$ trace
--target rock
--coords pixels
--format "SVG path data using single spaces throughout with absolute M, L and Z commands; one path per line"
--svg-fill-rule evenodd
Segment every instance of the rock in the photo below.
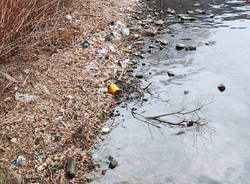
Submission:
M 176 46 L 176 50 L 181 50 L 185 48 L 185 45 L 181 43 L 177 43 Z
M 184 90 L 184 95 L 186 95 L 190 92 L 188 90 Z
M 142 34 L 145 36 L 149 36 L 152 37 L 156 35 L 157 33 L 158 32 L 154 30 L 150 30 L 146 29 L 147 30 L 144 30 Z
M 217 43 L 214 41 L 209 41 L 204 43 L 206 44 L 204 45 L 212 46 L 210 45 L 215 45 Z
M 154 45 L 149 45 L 149 48 L 156 48 L 156 46 Z
M 168 43 L 166 40 L 158 39 L 155 41 L 159 43 L 162 45 L 167 45 Z
M 109 164 L 109 168 L 111 169 L 115 169 L 113 168 L 117 167 L 118 163 L 117 161 L 113 159 Z
M 24 184 L 24 180 L 21 176 L 11 169 L 3 166 L 0 166 L 0 184 Z
M 194 11 L 188 11 L 185 13 L 190 14 L 194 14 Z
M 205 11 L 200 9 L 197 9 L 194 11 L 200 14 L 205 14 Z
M 222 92 L 227 88 L 222 84 L 221 83 L 218 87 L 219 91 Z
M 105 170 L 102 170 L 102 175 L 105 175 L 107 170 L 103 169 Z
M 189 50 L 192 51 L 196 50 L 196 46 L 189 45 L 185 47 L 185 50 Z
M 186 21 L 184 20 L 189 20 L 189 17 L 185 16 L 180 16 L 180 19 Z
M 173 72 L 169 71 L 167 73 L 169 77 L 174 77 L 175 76 Z
M 170 14 L 174 15 L 176 13 L 174 9 L 173 11 L 171 8 L 168 8 L 167 11 L 168 14 Z
M 208 17 L 213 18 L 215 17 L 215 14 L 209 14 L 211 15 Z
M 201 3 L 196 3 L 192 5 L 196 7 L 201 5 L 199 4 Z
M 143 74 L 142 73 L 138 73 L 137 72 L 136 77 L 140 79 L 143 78 Z
M 155 21 L 155 24 L 158 26 L 162 26 L 164 23 L 164 21 L 160 19 L 160 20 Z

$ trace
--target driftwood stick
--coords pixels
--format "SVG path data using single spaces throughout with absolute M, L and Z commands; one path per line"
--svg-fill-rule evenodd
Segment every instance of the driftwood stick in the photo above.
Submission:
M 179 114 L 182 115 L 190 114 L 195 112 L 201 110 L 203 106 L 200 107 L 190 111 L 184 112 L 182 111 L 184 110 L 182 110 L 175 112 L 163 114 L 157 116 L 147 117 L 145 118 L 149 120 L 152 119 L 157 119 L 161 117 L 175 115 Z
M 74 178 L 76 173 L 76 165 L 74 159 L 71 157 L 70 156 L 67 160 L 65 171 L 66 173 L 66 177 L 70 179 Z

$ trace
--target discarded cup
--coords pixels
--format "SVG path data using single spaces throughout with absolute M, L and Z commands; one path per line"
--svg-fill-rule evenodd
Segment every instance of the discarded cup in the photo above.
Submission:
M 108 89 L 109 93 L 114 94 L 112 95 L 117 95 L 121 93 L 122 90 L 115 84 L 113 83 L 110 85 L 109 85 Z

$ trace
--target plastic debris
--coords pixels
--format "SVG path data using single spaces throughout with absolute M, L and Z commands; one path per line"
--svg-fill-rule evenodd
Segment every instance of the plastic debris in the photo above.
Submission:
M 71 21 L 72 20 L 72 16 L 71 15 L 67 15 L 65 16 L 66 20 Z
M 122 91 L 116 84 L 112 83 L 113 84 L 109 85 L 108 89 L 109 93 L 114 94 L 112 95 L 117 95 L 121 93 Z
M 102 129 L 102 133 L 106 133 L 104 134 L 109 133 L 110 133 L 110 128 L 106 127 L 103 127 Z
M 25 161 L 26 160 L 24 156 L 18 156 L 17 160 L 16 161 L 12 166 L 14 167 L 19 165 L 23 166 Z
M 27 94 L 23 94 L 16 92 L 15 95 L 15 100 L 20 101 L 29 101 L 38 99 L 40 97 L 36 96 Z
M 107 92 L 108 91 L 107 88 L 100 88 L 96 91 L 99 93 Z
M 37 158 L 40 159 L 41 159 L 41 155 L 38 155 Z
M 16 143 L 17 141 L 17 139 L 16 138 L 12 138 L 10 141 L 13 143 Z
M 89 65 L 85 67 L 87 70 L 98 70 L 100 69 L 96 66 L 91 66 Z
M 83 46 L 83 47 L 87 48 L 89 46 L 89 42 L 85 40 L 84 39 Z
M 125 28 L 121 30 L 121 34 L 124 35 L 128 36 L 130 33 L 129 28 Z
M 113 46 L 109 46 L 109 49 L 113 52 L 115 52 L 116 51 L 114 47 Z
M 47 165 L 47 163 L 44 163 L 38 167 L 37 170 L 38 171 L 42 171 Z

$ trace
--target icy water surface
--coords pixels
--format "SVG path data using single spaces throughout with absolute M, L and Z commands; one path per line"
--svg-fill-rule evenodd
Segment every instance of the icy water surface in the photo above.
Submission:
M 250 71 L 250 4 L 237 0 L 214 5 L 208 9 L 217 14 L 214 19 L 209 18 L 209 14 L 198 16 L 198 20 L 192 23 L 176 24 L 170 27 L 172 34 L 166 33 L 157 37 L 168 40 L 169 44 L 164 50 L 155 50 L 142 61 L 146 66 L 140 67 L 144 74 L 143 85 L 145 86 L 151 82 L 150 90 L 154 97 L 146 94 L 147 101 L 143 105 L 132 103 L 126 108 L 118 109 L 125 116 L 115 119 L 120 123 L 100 146 L 100 150 L 95 153 L 96 159 L 105 160 L 105 156 L 110 154 L 120 163 L 115 169 L 107 171 L 106 175 L 102 176 L 92 183 L 123 184 L 242 184 L 250 184 Z M 147 116 L 157 115 L 175 111 L 182 108 L 191 109 L 198 103 L 213 102 L 207 105 L 201 114 L 209 123 L 199 130 L 193 130 L 192 127 L 182 128 L 166 126 L 160 129 L 148 125 L 133 118 L 130 112 L 131 108 L 138 108 L 137 112 Z M 193 44 L 197 46 L 197 51 L 175 51 L 175 43 Z M 220 92 L 217 87 L 222 82 L 226 87 L 225 92 Z M 167 71 L 172 71 L 176 75 L 169 78 Z M 103 164 L 102 169 L 108 168 L 108 164 Z M 209 41 L 216 44 L 205 45 Z M 185 6 L 185 11 L 189 9 L 185 4 L 180 10 Z M 192 4 L 200 1 L 188 1 Z M 201 7 L 206 7 L 205 3 L 201 3 Z M 190 92 L 185 95 L 184 90 Z

